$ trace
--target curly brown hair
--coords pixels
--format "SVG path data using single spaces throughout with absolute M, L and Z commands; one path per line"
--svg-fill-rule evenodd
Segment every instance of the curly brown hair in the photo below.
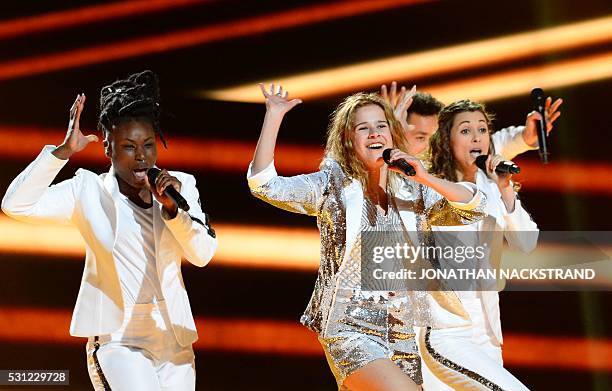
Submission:
M 454 121 L 456 115 L 463 112 L 474 112 L 478 111 L 484 115 L 489 131 L 489 139 L 493 129 L 493 125 L 494 115 L 487 111 L 484 104 L 476 102 L 467 99 L 454 102 L 442 109 L 439 115 L 438 122 L 439 126 L 438 131 L 430 138 L 430 145 L 428 153 L 429 161 L 431 162 L 430 173 L 436 176 L 453 182 L 457 182 L 457 166 L 451 148 L 450 136 Z M 492 141 L 489 145 L 489 154 L 495 154 Z
M 354 148 L 351 136 L 354 129 L 354 119 L 357 109 L 370 105 L 378 105 L 384 112 L 389 125 L 394 147 L 404 151 L 407 150 L 408 143 L 406 139 L 401 125 L 395 117 L 393 110 L 390 106 L 380 95 L 373 93 L 365 93 L 361 92 L 348 96 L 335 110 L 332 114 L 327 133 L 327 139 L 325 151 L 326 158 L 331 158 L 338 162 L 346 175 L 351 178 L 359 180 L 364 188 L 367 188 L 367 171 L 364 165 L 357 157 Z M 390 171 L 391 178 L 395 178 L 396 172 Z

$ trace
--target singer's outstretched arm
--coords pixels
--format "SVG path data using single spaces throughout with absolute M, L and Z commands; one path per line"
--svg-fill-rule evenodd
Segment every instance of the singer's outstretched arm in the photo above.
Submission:
M 453 202 L 466 203 L 471 202 L 477 194 L 462 185 L 438 178 L 428 173 L 424 168 L 420 160 L 409 155 L 398 149 L 392 149 L 390 160 L 393 161 L 403 159 L 415 169 L 416 175 L 409 177 L 415 181 L 433 189 L 449 201 Z M 405 175 L 401 169 L 390 166 L 390 169 Z
M 35 221 L 51 221 L 66 224 L 70 223 L 76 203 L 76 199 L 80 190 L 82 182 L 82 176 L 77 173 L 75 177 L 52 186 L 50 184 L 72 155 L 84 149 L 89 143 L 98 141 L 98 137 L 94 135 L 84 135 L 80 129 L 80 116 L 84 107 L 85 94 L 78 94 L 70 110 L 69 124 L 64 142 L 58 147 L 46 146 L 36 159 L 11 183 L 2 201 L 2 209 L 6 215 L 22 220 Z
M 285 114 L 294 107 L 302 102 L 300 99 L 288 99 L 289 91 L 284 91 L 280 84 L 277 89 L 275 85 L 271 84 L 269 90 L 261 83 L 259 85 L 265 98 L 266 112 L 260 136 L 255 151 L 251 171 L 251 175 L 256 175 L 269 165 L 274 160 L 274 152 L 279 129 Z
M 274 166 L 274 150 L 277 136 L 284 114 L 302 101 L 298 99 L 288 100 L 288 93 L 278 86 L 278 92 L 273 84 L 268 91 L 260 84 L 261 89 L 266 100 L 266 114 L 253 160 L 249 167 L 247 174 L 248 184 L 253 195 L 275 206 L 292 212 L 311 215 L 315 215 L 318 211 L 318 203 L 329 180 L 329 171 L 338 164 L 330 160 L 318 172 L 288 177 L 279 176 Z

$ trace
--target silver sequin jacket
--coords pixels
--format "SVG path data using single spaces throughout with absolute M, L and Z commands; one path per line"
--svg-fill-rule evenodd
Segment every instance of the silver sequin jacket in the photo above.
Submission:
M 363 192 L 360 182 L 347 177 L 337 162 L 326 158 L 319 171 L 313 173 L 287 177 L 278 176 L 273 162 L 258 174 L 252 175 L 250 166 L 247 174 L 248 184 L 253 195 L 274 206 L 292 212 L 316 216 L 321 240 L 318 275 L 310 302 L 300 320 L 302 324 L 319 334 L 324 330 L 336 287 L 336 275 L 346 255 L 357 238 L 363 202 Z M 394 196 L 402 221 L 409 232 L 419 237 L 412 237 L 413 242 L 425 243 L 431 241 L 430 225 L 453 225 L 470 224 L 482 219 L 485 197 L 472 183 L 460 183 L 472 191 L 474 197 L 467 203 L 449 202 L 436 192 L 409 179 L 405 179 Z M 469 317 L 453 292 L 437 292 L 434 299 L 443 308 L 469 324 Z

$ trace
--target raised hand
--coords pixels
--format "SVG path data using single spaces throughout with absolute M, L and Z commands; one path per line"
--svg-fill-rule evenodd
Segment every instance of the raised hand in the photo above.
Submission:
M 540 113 L 533 111 L 527 115 L 527 116 L 523 137 L 524 141 L 529 145 L 533 147 L 538 144 L 537 131 L 537 123 L 542 119 Z M 564 102 L 559 98 L 552 104 L 552 97 L 548 97 L 545 102 L 545 108 L 547 127 L 547 134 L 548 136 L 553 128 L 554 121 L 562 114 L 559 110 L 560 105 Z
M 389 93 L 387 90 L 387 86 L 382 84 L 381 88 L 380 95 L 388 102 L 393 109 L 396 118 L 401 124 L 405 131 L 409 131 L 413 129 L 413 126 L 408 125 L 407 120 L 408 115 L 407 111 L 411 104 L 416 91 L 416 86 L 414 85 L 409 91 L 403 86 L 397 92 L 397 82 L 393 81 L 390 86 Z
M 278 85 L 278 90 L 274 84 L 269 85 L 271 86 L 267 90 L 263 83 L 259 83 L 259 86 L 265 98 L 266 107 L 268 111 L 278 114 L 283 115 L 302 102 L 300 99 L 288 99 L 289 92 L 283 89 L 281 85 Z
M 86 98 L 84 94 L 78 94 L 70 110 L 69 122 L 66 136 L 64 142 L 52 153 L 57 157 L 61 159 L 67 159 L 75 153 L 82 151 L 90 142 L 96 142 L 99 140 L 97 136 L 92 134 L 85 136 L 80 129 L 80 116 L 83 110 Z
M 264 119 L 260 135 L 253 159 L 252 168 L 252 175 L 257 174 L 271 163 L 274 157 L 274 151 L 277 137 L 284 115 L 294 107 L 303 102 L 299 99 L 288 99 L 289 92 L 284 90 L 279 84 L 277 91 L 275 84 L 271 84 L 268 90 L 262 83 L 258 84 L 264 96 L 267 110 Z

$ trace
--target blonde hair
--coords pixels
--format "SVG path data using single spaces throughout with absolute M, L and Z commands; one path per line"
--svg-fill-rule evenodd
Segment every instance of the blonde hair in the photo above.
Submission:
M 325 156 L 338 162 L 345 174 L 350 178 L 359 180 L 364 188 L 367 188 L 367 171 L 364 165 L 358 158 L 355 151 L 351 136 L 354 129 L 354 119 L 356 111 L 360 108 L 370 105 L 379 106 L 383 111 L 388 122 L 394 147 L 403 151 L 408 150 L 408 143 L 401 125 L 395 117 L 393 110 L 389 104 L 378 94 L 361 92 L 348 96 L 332 113 L 327 132 L 327 139 L 325 151 Z M 402 177 L 395 172 L 389 171 L 393 182 Z

